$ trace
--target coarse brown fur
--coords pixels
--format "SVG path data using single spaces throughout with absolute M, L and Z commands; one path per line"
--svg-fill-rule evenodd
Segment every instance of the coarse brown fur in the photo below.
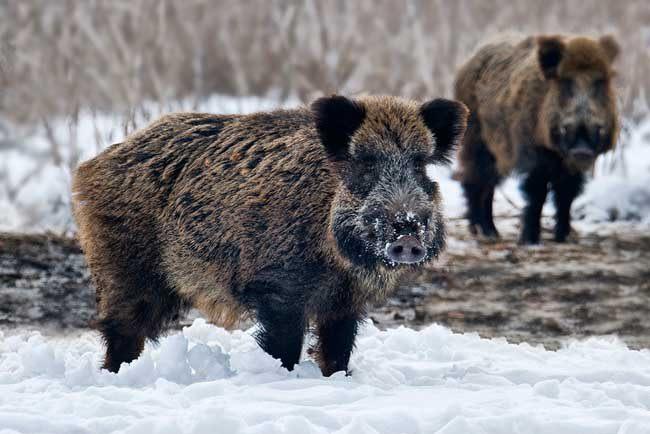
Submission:
M 553 189 L 559 216 L 556 239 L 563 242 L 570 229 L 567 219 L 571 203 L 582 187 L 584 174 L 593 164 L 596 157 L 614 147 L 619 128 L 615 94 L 612 84 L 614 73 L 612 64 L 619 51 L 616 41 L 610 35 L 595 39 L 582 36 L 557 35 L 506 39 L 483 46 L 458 72 L 455 89 L 456 98 L 465 103 L 471 112 L 467 130 L 459 151 L 460 169 L 457 176 L 463 184 L 470 208 L 468 215 L 472 231 L 478 226 L 486 237 L 499 236 L 492 220 L 492 202 L 495 186 L 506 176 L 515 171 L 524 174 L 523 190 L 530 202 L 526 212 L 522 242 L 535 243 L 539 238 L 538 211 L 546 196 L 548 183 Z
M 442 161 L 464 129 L 466 109 L 458 103 L 425 106 L 391 97 L 368 97 L 353 101 L 338 96 L 319 100 L 309 108 L 243 115 L 169 114 L 79 167 L 74 177 L 73 195 L 80 240 L 97 288 L 98 324 L 108 346 L 105 367 L 114 371 L 140 354 L 145 338 L 154 339 L 189 306 L 197 307 L 212 323 L 232 327 L 242 315 L 251 315 L 261 324 L 260 345 L 290 368 L 298 361 L 304 332 L 310 320 L 314 322 L 319 340 L 317 358 L 325 375 L 346 368 L 357 327 L 368 301 L 381 300 L 392 289 L 399 275 L 412 266 L 399 266 L 386 260 L 369 240 L 397 235 L 385 228 L 379 234 L 361 224 L 356 211 L 373 197 L 366 185 L 381 181 L 363 178 L 374 171 L 356 160 L 358 156 L 410 163 L 412 155 L 424 155 L 429 163 Z M 392 200 L 396 206 L 421 210 L 426 222 L 418 226 L 427 250 L 426 261 L 435 258 L 445 242 L 436 183 L 428 183 L 430 194 L 406 194 L 397 202 L 395 192 L 378 194 L 375 225 L 388 218 L 386 226 L 397 227 L 399 210 L 389 210 Z

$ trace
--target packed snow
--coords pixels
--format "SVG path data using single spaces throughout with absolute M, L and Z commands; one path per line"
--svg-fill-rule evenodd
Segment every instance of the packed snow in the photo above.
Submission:
M 190 327 L 162 339 L 158 345 L 148 345 L 141 357 L 114 374 L 97 369 L 103 351 L 97 334 L 88 332 L 75 337 L 45 338 L 37 332 L 14 334 L 0 339 L 0 433 L 265 433 L 307 434 L 312 433 L 437 433 L 444 434 L 489 433 L 601 433 L 638 434 L 650 432 L 650 350 L 632 351 L 615 339 L 600 338 L 570 343 L 556 352 L 525 344 L 511 345 L 503 339 L 483 339 L 474 334 L 456 334 L 436 324 L 420 331 L 404 328 L 381 331 L 368 322 L 363 326 L 351 363 L 352 374 L 348 378 L 341 372 L 324 379 L 314 362 L 306 358 L 290 373 L 257 346 L 249 330 L 229 332 L 198 319 Z
M 214 113 L 247 113 L 279 107 L 294 107 L 299 104 L 296 100 L 280 101 L 276 97 L 258 98 L 254 97 L 238 98 L 216 95 L 201 101 L 178 101 L 164 105 L 148 103 L 135 113 L 113 113 L 81 112 L 78 123 L 73 123 L 68 119 L 52 120 L 50 132 L 42 126 L 26 131 L 0 125 L 0 204 L 0 230 L 38 231 L 49 230 L 63 232 L 75 230 L 70 208 L 71 169 L 76 163 L 92 157 L 111 144 L 119 142 L 132 130 L 144 126 L 162 114 L 175 111 L 202 111 Z M 595 175 L 574 205 L 574 217 L 587 222 L 634 221 L 650 225 L 650 117 L 632 122 L 627 122 L 616 152 L 600 157 L 595 170 Z M 465 206 L 460 185 L 451 179 L 452 169 L 432 166 L 429 171 L 431 177 L 440 183 L 446 207 L 446 216 L 459 218 L 464 212 Z M 497 191 L 495 198 L 495 213 L 513 213 L 513 206 L 521 207 L 524 201 L 518 188 L 518 180 L 510 177 Z M 54 142 L 61 160 L 57 164 L 51 157 Z M 549 199 L 546 214 L 552 214 L 552 206 Z

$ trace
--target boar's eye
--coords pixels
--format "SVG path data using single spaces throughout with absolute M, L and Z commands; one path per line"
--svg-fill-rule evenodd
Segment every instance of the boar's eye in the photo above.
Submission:
M 371 154 L 361 153 L 353 158 L 353 165 L 347 179 L 348 186 L 353 194 L 360 195 L 362 196 L 368 193 L 372 188 L 376 181 L 378 176 L 379 160 L 376 155 Z

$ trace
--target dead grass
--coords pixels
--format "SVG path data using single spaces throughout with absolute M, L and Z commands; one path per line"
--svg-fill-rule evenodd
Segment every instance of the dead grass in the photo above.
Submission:
M 588 2 L 520 0 L 399 1 L 381 0 L 335 1 L 297 0 L 209 0 L 128 0 L 107 1 L 61 0 L 4 1 L 0 5 L 0 115 L 15 121 L 38 122 L 55 114 L 74 117 L 82 107 L 111 110 L 136 107 L 144 100 L 164 101 L 181 97 L 201 98 L 215 92 L 237 95 L 263 95 L 275 91 L 281 96 L 295 95 L 304 100 L 329 92 L 393 94 L 419 98 L 450 94 L 455 69 L 471 52 L 479 42 L 501 32 L 538 33 L 542 32 L 615 33 L 624 48 L 619 64 L 621 97 L 626 115 L 647 109 L 643 103 L 650 81 L 650 11 L 645 0 L 593 0 Z

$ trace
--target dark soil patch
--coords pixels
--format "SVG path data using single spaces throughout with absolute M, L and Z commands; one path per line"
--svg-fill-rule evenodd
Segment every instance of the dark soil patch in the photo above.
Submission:
M 450 229 L 450 249 L 436 265 L 404 280 L 388 302 L 371 310 L 371 317 L 380 328 L 404 325 L 418 328 L 436 322 L 460 332 L 476 332 L 485 337 L 503 336 L 512 342 L 542 343 L 549 348 L 557 348 L 563 340 L 598 335 L 616 334 L 632 347 L 650 348 L 650 233 L 631 227 L 603 235 L 583 233 L 578 242 L 563 245 L 547 242 L 536 248 L 517 247 L 515 230 L 505 234 L 501 242 L 490 244 L 477 243 L 468 234 L 461 222 L 452 222 Z M 89 327 L 95 311 L 94 294 L 82 253 L 74 240 L 51 235 L 30 235 L 0 234 L 0 326 L 7 328 L 26 326 L 53 329 L 81 329 Z
M 548 241 L 537 247 L 521 247 L 517 245 L 515 229 L 505 234 L 501 242 L 489 244 L 479 243 L 471 238 L 460 221 L 449 229 L 454 241 L 440 263 L 403 282 L 390 304 L 376 308 L 372 317 L 384 327 L 406 323 L 414 327 L 423 327 L 435 321 L 462 332 L 476 332 L 485 337 L 504 336 L 511 342 L 541 343 L 550 348 L 557 348 L 565 338 L 582 338 L 595 335 L 617 335 L 633 348 L 650 347 L 650 235 L 644 230 L 628 226 L 604 235 L 582 234 L 574 243 L 558 244 Z

